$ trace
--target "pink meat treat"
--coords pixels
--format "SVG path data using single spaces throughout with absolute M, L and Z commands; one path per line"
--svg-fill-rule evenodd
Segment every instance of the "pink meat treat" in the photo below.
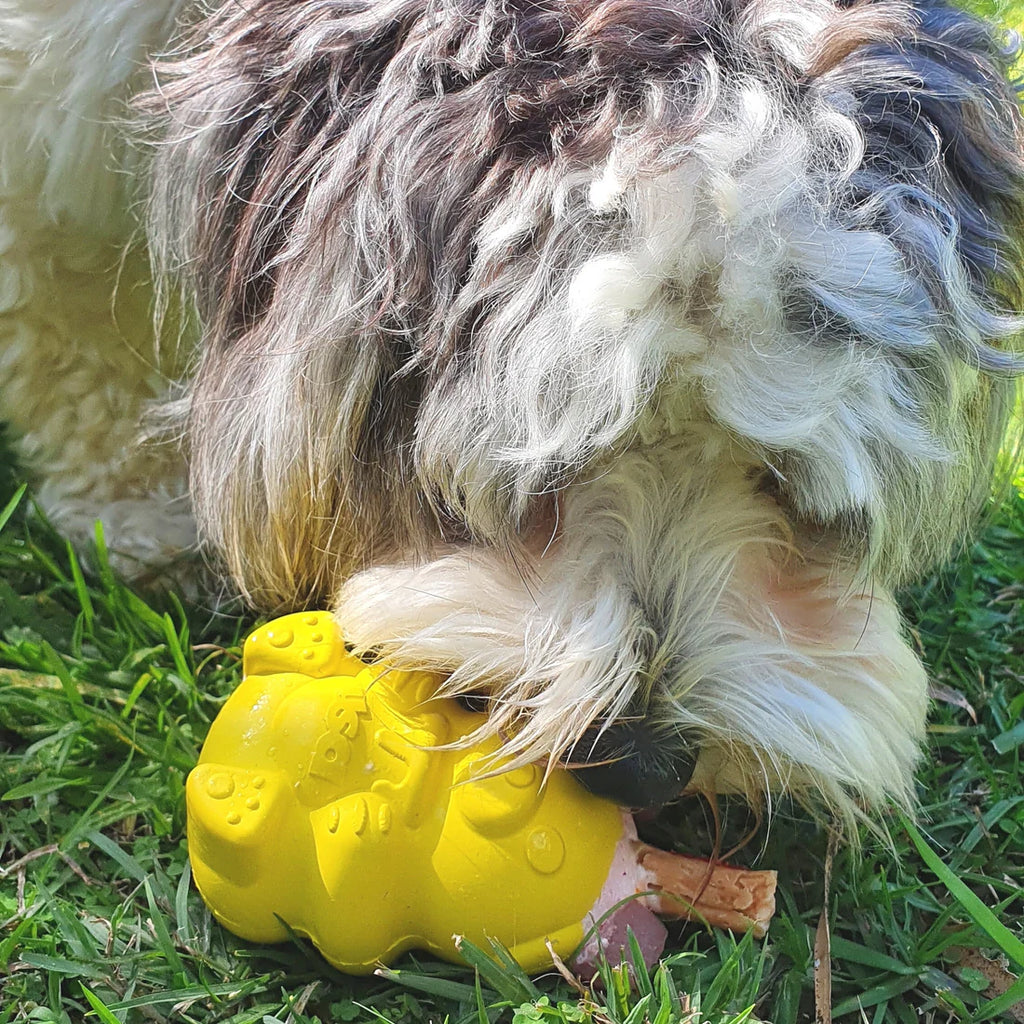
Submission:
M 629 956 L 628 929 L 632 929 L 646 966 L 652 966 L 662 953 L 668 933 L 659 916 L 701 920 L 707 924 L 737 931 L 753 931 L 758 938 L 764 935 L 775 909 L 776 871 L 737 868 L 660 850 L 639 841 L 631 815 L 623 812 L 623 834 L 618 843 L 605 883 L 586 920 L 589 935 L 571 964 L 582 977 L 593 977 L 602 952 L 614 964 L 624 953 Z

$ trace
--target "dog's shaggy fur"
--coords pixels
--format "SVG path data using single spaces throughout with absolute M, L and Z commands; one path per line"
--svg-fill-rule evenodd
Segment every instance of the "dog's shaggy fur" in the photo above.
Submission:
M 181 286 L 202 336 L 184 409 L 193 501 L 203 536 L 253 602 L 268 609 L 330 599 L 355 647 L 447 673 L 451 692 L 487 691 L 493 727 L 516 758 L 624 759 L 599 785 L 629 803 L 656 802 L 683 789 L 814 795 L 847 816 L 864 802 L 908 801 L 925 712 L 925 672 L 904 637 L 891 589 L 948 553 L 984 500 L 1009 409 L 1022 285 L 1022 129 L 1002 41 L 991 28 L 938 2 L 814 0 L 250 0 L 203 7 L 181 0 L 0 0 L 0 214 L 5 406 L 43 478 L 42 500 L 73 530 L 102 515 L 121 549 L 149 559 L 188 545 L 189 519 L 170 452 L 132 443 L 140 412 L 157 391 L 142 250 L 147 243 L 168 293 Z

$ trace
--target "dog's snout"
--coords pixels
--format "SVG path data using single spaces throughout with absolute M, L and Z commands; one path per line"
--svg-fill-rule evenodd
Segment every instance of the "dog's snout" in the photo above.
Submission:
M 672 733 L 667 737 L 645 717 L 620 719 L 610 724 L 597 723 L 587 730 L 576 745 L 567 765 L 583 785 L 591 792 L 633 809 L 656 809 L 677 798 L 692 776 L 698 753 L 698 744 L 695 737 Z

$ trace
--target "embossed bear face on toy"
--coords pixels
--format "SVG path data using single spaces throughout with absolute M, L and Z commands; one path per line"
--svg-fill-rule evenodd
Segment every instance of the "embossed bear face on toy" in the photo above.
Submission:
M 244 680 L 222 709 L 187 784 L 190 850 L 195 880 L 216 917 L 232 931 L 250 940 L 270 942 L 288 939 L 288 928 L 311 937 L 332 964 L 362 973 L 414 946 L 454 960 L 454 931 L 486 946 L 487 936 L 498 937 L 528 969 L 550 964 L 544 939 L 566 956 L 583 940 L 584 919 L 601 890 L 624 824 L 619 809 L 587 793 L 567 773 L 554 773 L 541 789 L 542 771 L 533 764 L 489 776 L 497 741 L 471 746 L 448 747 L 474 731 L 482 719 L 454 701 L 434 698 L 436 677 L 369 666 L 348 654 L 329 614 L 294 614 L 255 631 L 245 643 Z

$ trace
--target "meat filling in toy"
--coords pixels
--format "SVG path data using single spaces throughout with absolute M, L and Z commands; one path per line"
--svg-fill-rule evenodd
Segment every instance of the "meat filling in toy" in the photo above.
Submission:
M 234 934 L 260 943 L 286 940 L 289 929 L 310 937 L 328 961 L 347 972 L 364 973 L 414 947 L 457 962 L 456 935 L 489 949 L 488 936 L 503 942 L 526 970 L 537 971 L 552 964 L 546 943 L 584 974 L 592 972 L 600 948 L 616 960 L 631 927 L 649 964 L 661 953 L 667 932 L 657 915 L 699 918 L 713 924 L 763 934 L 774 909 L 775 872 L 734 869 L 657 850 L 638 841 L 631 817 L 615 805 L 588 793 L 564 770 L 545 775 L 537 765 L 495 770 L 496 741 L 452 747 L 479 727 L 483 718 L 452 700 L 436 698 L 437 677 L 365 664 L 348 654 L 330 614 L 289 615 L 253 632 L 245 644 L 243 679 L 214 722 L 197 765 L 187 781 L 188 835 L 194 879 L 216 918 Z

